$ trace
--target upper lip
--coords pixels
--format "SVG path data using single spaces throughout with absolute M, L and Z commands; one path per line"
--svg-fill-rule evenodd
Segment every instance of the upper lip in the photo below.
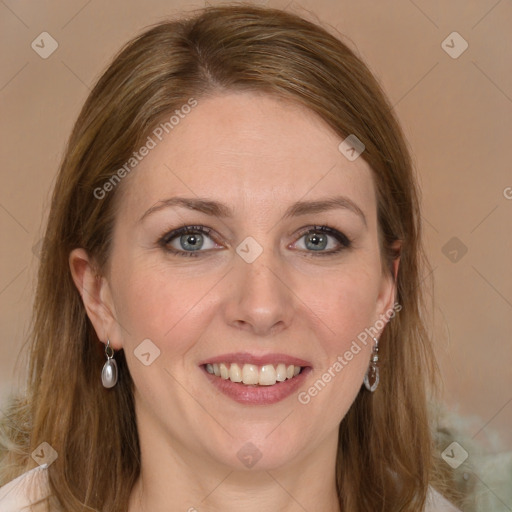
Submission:
M 230 353 L 208 358 L 198 363 L 198 365 L 227 363 L 250 364 L 258 366 L 262 366 L 268 364 L 277 364 L 282 363 L 288 365 L 300 366 L 304 367 L 311 366 L 309 362 L 300 358 L 281 353 L 270 353 L 259 355 L 252 354 L 247 352 L 238 352 L 236 353 Z

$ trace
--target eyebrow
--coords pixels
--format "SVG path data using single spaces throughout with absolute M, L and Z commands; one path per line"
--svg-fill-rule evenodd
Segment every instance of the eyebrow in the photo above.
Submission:
M 223 218 L 229 218 L 233 217 L 233 210 L 226 205 L 217 201 L 200 198 L 172 197 L 158 202 L 146 211 L 139 220 L 138 222 L 143 221 L 146 217 L 155 212 L 166 208 L 175 207 L 180 207 L 201 212 L 211 216 Z M 347 197 L 341 196 L 336 196 L 320 200 L 310 201 L 299 201 L 291 205 L 283 215 L 283 219 L 298 216 L 315 213 L 320 213 L 335 209 L 345 209 L 352 212 L 361 218 L 367 227 L 367 221 L 365 215 L 359 206 Z

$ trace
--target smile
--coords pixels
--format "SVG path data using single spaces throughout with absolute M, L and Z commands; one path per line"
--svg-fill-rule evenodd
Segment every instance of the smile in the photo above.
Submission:
M 272 386 L 279 382 L 291 379 L 299 375 L 303 367 L 294 365 L 285 365 L 284 363 L 272 364 L 267 364 L 260 366 L 252 364 L 222 363 L 209 364 L 204 365 L 207 372 L 210 374 L 225 380 L 229 380 L 235 383 L 242 383 L 246 385 Z

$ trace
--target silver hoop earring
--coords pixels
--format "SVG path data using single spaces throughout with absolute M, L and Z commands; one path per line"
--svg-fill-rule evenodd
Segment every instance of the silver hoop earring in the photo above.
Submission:
M 379 362 L 378 353 L 378 339 L 374 337 L 375 344 L 372 351 L 371 361 L 364 378 L 364 384 L 367 390 L 373 393 L 376 390 L 379 383 L 379 377 L 378 360 Z
M 110 346 L 110 342 L 111 341 L 107 340 L 107 344 L 105 348 L 105 352 L 107 359 L 104 365 L 101 373 L 101 377 L 102 383 L 105 388 L 111 388 L 115 386 L 117 382 L 118 378 L 118 372 L 117 363 L 115 359 L 113 358 L 114 354 L 114 350 Z

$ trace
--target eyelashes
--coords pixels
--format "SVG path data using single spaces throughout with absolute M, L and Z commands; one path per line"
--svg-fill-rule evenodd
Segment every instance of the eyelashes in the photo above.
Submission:
M 336 254 L 343 250 L 351 247 L 352 242 L 345 234 L 334 228 L 323 225 L 315 226 L 308 228 L 299 235 L 298 241 L 306 237 L 306 243 L 312 243 L 314 248 L 312 251 L 308 251 L 306 252 L 316 253 L 320 256 L 332 254 Z M 328 237 L 334 238 L 339 244 L 337 248 L 326 251 L 321 250 L 325 241 L 329 244 Z
M 212 229 L 201 225 L 191 225 L 189 226 L 183 226 L 167 233 L 160 238 L 157 243 L 165 252 L 181 257 L 198 257 L 205 256 L 205 254 L 225 247 L 215 242 Z M 299 251 L 313 257 L 323 257 L 335 255 L 351 247 L 352 242 L 345 234 L 334 228 L 324 225 L 319 226 L 310 226 L 302 230 L 298 236 L 297 241 L 293 245 L 304 239 L 304 249 L 299 249 Z M 333 249 L 325 250 L 332 242 L 329 238 L 333 239 L 337 242 L 337 246 Z M 205 249 L 205 245 L 211 245 Z
M 197 257 L 199 252 L 206 252 L 200 250 L 203 246 L 202 240 L 205 236 L 212 238 L 211 236 L 212 230 L 204 226 L 184 226 L 171 231 L 163 236 L 158 242 L 161 247 L 168 252 L 181 256 L 191 257 Z M 187 245 L 194 250 L 190 251 L 177 249 L 170 244 L 177 237 L 179 242 Z

